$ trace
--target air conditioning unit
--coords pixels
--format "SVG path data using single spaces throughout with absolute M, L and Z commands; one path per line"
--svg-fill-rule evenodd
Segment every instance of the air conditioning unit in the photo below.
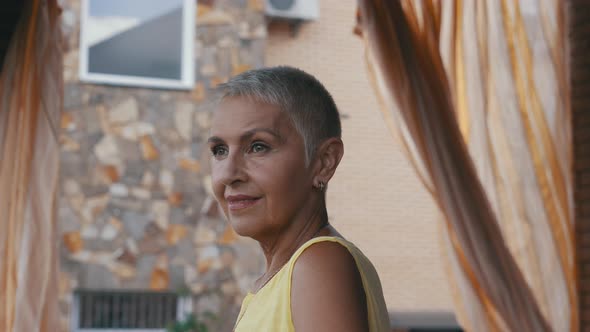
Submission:
M 271 17 L 285 18 L 289 19 L 306 20 L 315 20 L 319 18 L 319 0 L 266 0 L 266 14 Z

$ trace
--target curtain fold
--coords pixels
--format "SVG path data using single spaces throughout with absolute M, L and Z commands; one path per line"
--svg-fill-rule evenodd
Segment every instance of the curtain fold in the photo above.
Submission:
M 57 240 L 56 207 L 59 149 L 55 126 L 59 123 L 63 97 L 60 11 L 56 1 L 29 0 L 26 4 L 4 61 L 0 78 L 0 222 L 2 228 L 0 235 L 0 331 L 19 331 L 59 331 L 58 317 Z
M 431 192 L 443 215 L 441 235 L 445 260 L 459 319 L 464 328 L 471 331 L 578 331 L 578 317 L 573 222 L 572 154 L 565 20 L 565 4 L 557 0 L 439 1 L 433 0 L 411 1 L 361 0 L 356 30 L 365 41 L 368 70 L 381 103 L 384 119 L 401 144 L 427 189 Z

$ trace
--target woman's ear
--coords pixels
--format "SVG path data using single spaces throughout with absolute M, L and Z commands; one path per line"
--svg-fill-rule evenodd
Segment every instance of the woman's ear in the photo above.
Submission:
M 343 156 L 344 150 L 343 144 L 341 138 L 333 137 L 322 142 L 316 151 L 316 168 L 317 172 L 314 178 L 314 185 L 316 185 L 320 182 L 327 184 L 334 174 Z

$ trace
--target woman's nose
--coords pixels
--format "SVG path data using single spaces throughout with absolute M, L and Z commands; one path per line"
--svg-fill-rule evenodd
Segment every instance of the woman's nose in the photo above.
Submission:
M 237 183 L 241 182 L 245 182 L 247 179 L 247 174 L 245 171 L 244 159 L 242 155 L 238 152 L 229 153 L 227 157 L 220 164 L 220 181 L 226 186 L 231 186 Z

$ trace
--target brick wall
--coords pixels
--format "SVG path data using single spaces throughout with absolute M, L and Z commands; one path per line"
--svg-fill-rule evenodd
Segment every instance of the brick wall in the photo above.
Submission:
M 334 98 L 343 116 L 342 124 L 345 149 L 344 157 L 328 190 L 328 210 L 331 221 L 339 231 L 363 250 L 376 266 L 380 276 L 389 310 L 394 313 L 452 311 L 452 303 L 440 258 L 437 227 L 439 221 L 435 207 L 397 143 L 391 136 L 382 119 L 375 96 L 367 78 L 363 42 L 351 33 L 355 19 L 356 1 L 320 0 L 320 17 L 319 21 L 303 24 L 297 35 L 293 37 L 287 24 L 275 23 L 269 25 L 266 56 L 266 66 L 285 64 L 295 66 L 310 72 L 323 82 Z
M 579 266 L 580 292 L 580 307 L 581 331 L 590 331 L 590 3 L 583 0 L 571 1 L 570 37 L 572 42 L 572 59 L 571 63 L 572 73 L 572 100 L 574 147 L 575 193 L 577 243 Z

